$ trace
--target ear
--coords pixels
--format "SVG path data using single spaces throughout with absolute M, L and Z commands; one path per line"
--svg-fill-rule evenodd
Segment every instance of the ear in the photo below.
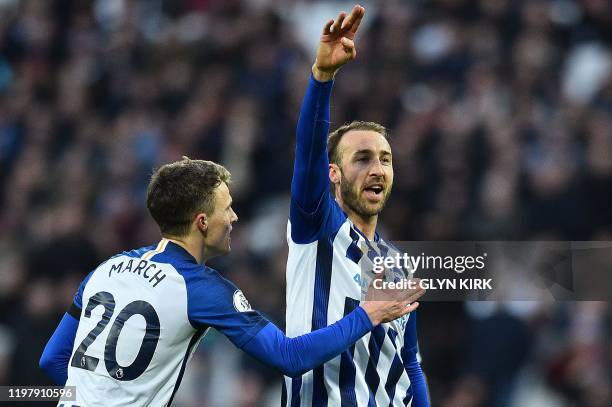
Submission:
M 195 220 L 195 224 L 198 230 L 199 230 L 203 233 L 206 233 L 208 227 L 206 214 L 202 213 L 198 213 Z
M 329 178 L 332 183 L 332 184 L 336 184 L 340 183 L 341 177 L 341 173 L 340 169 L 338 165 L 330 162 L 329 167 Z

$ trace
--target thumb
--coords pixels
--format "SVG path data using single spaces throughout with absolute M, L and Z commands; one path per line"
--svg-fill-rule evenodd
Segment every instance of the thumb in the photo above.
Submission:
M 346 37 L 342 37 L 340 41 L 344 48 L 347 53 L 351 53 L 355 57 L 356 53 L 354 41 Z

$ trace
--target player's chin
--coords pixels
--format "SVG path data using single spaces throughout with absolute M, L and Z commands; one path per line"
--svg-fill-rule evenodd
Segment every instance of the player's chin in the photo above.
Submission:
M 378 215 L 382 210 L 385 204 L 385 199 L 381 200 L 377 200 L 373 202 L 367 200 L 363 202 L 363 206 L 367 214 L 367 215 L 371 216 Z
M 231 245 L 229 241 L 228 240 L 225 244 L 217 246 L 216 250 L 218 254 L 216 255 L 220 256 L 223 256 L 229 254 L 231 251 Z
M 362 203 L 370 207 L 380 207 L 384 206 L 388 193 L 384 190 L 376 193 L 372 191 L 366 190 L 361 191 L 361 199 Z

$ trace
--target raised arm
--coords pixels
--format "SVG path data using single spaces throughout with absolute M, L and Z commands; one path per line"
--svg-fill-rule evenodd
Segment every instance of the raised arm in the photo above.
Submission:
M 330 99 L 334 76 L 341 67 L 356 57 L 354 38 L 365 12 L 363 7 L 356 5 L 348 16 L 342 11 L 335 20 L 329 20 L 324 26 L 307 91 L 301 109 L 297 129 L 296 153 L 291 191 L 292 197 L 290 216 L 292 227 L 292 235 L 295 241 L 302 243 L 316 240 L 330 218 L 329 209 L 331 202 L 328 195 L 329 187 L 327 143 L 330 121 Z

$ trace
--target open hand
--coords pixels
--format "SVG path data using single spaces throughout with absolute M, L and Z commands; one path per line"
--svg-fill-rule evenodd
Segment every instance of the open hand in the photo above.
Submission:
M 325 24 L 316 56 L 316 59 L 312 69 L 315 79 L 323 82 L 331 80 L 340 67 L 352 60 L 355 59 L 357 53 L 354 42 L 355 36 L 365 12 L 364 7 L 356 4 L 348 16 L 342 11 L 335 20 L 331 19 Z
M 415 286 L 414 288 L 401 289 L 379 288 L 375 288 L 374 281 L 382 281 L 381 277 L 377 275 L 370 285 L 365 300 L 361 304 L 368 315 L 373 325 L 377 325 L 382 322 L 389 322 L 405 315 L 415 310 L 420 304 L 415 301 L 425 294 L 425 290 L 419 285 L 420 279 L 413 279 Z

